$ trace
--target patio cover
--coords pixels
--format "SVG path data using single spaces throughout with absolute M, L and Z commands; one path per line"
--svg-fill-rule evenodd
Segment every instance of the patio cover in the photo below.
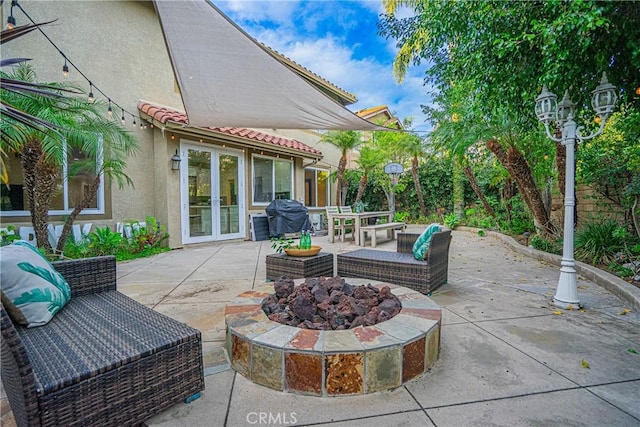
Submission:
M 221 126 L 284 129 L 388 130 L 358 116 L 330 98 L 269 54 L 266 49 L 229 19 L 217 8 L 206 0 L 154 0 L 155 5 L 178 83 L 190 126 Z

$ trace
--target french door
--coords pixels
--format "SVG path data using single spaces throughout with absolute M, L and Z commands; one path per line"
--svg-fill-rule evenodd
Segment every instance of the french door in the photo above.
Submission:
M 245 238 L 245 229 L 244 158 L 240 151 L 216 148 L 209 146 L 182 143 L 180 157 L 186 160 L 181 163 L 182 244 L 186 244 L 240 238 Z

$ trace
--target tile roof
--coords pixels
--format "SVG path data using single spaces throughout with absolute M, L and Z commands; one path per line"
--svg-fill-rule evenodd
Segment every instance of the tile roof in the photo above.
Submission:
M 399 118 L 395 116 L 391 113 L 386 105 L 382 105 L 380 106 L 372 107 L 356 111 L 355 114 L 367 120 L 370 120 L 374 118 L 379 114 L 385 113 L 389 118 L 380 124 L 386 127 L 390 127 L 395 124 L 398 129 L 403 129 L 403 125 Z
M 321 156 L 322 152 L 297 140 L 277 136 L 251 129 L 235 127 L 198 127 L 201 129 L 251 140 L 263 143 Z M 186 113 L 172 108 L 152 103 L 148 101 L 140 100 L 137 105 L 138 110 L 146 114 L 155 120 L 163 124 L 169 122 L 188 125 L 188 119 Z

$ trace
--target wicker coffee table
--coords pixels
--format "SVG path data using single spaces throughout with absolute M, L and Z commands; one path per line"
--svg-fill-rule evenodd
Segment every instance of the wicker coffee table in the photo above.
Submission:
M 309 257 L 294 257 L 284 254 L 270 254 L 266 256 L 266 274 L 267 280 L 274 280 L 282 276 L 293 278 L 320 277 L 334 277 L 334 257 L 332 253 L 319 252 L 317 255 Z

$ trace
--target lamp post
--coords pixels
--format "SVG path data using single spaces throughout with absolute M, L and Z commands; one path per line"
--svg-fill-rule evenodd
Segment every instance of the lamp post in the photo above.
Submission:
M 574 111 L 575 105 L 570 99 L 567 90 L 560 104 L 556 102 L 557 96 L 551 92 L 544 85 L 541 93 L 536 99 L 535 111 L 539 120 L 544 123 L 547 137 L 554 141 L 559 142 L 566 147 L 566 160 L 564 212 L 563 251 L 558 285 L 554 299 L 554 305 L 564 309 L 580 306 L 578 297 L 574 255 L 574 218 L 575 196 L 575 143 L 591 139 L 601 134 L 607 119 L 612 112 L 617 101 L 616 88 L 607 81 L 606 73 L 603 72 L 601 82 L 592 93 L 592 107 L 600 119 L 599 129 L 591 135 L 584 136 L 580 133 L 584 126 L 578 126 L 574 119 Z M 552 122 L 563 131 L 560 139 L 556 138 L 550 131 L 550 126 Z
M 397 183 L 398 176 L 404 172 L 404 169 L 402 165 L 398 163 L 388 163 L 384 168 L 384 172 L 390 176 L 392 181 L 391 198 L 391 206 L 390 206 L 392 213 L 391 222 L 395 216 L 395 187 Z

